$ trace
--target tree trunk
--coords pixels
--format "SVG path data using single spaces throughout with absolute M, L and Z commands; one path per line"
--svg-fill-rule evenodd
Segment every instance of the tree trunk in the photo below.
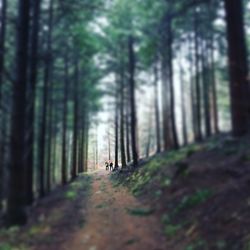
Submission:
M 205 125 L 205 131 L 206 137 L 210 137 L 211 135 L 211 124 L 210 105 L 210 101 L 209 97 L 210 91 L 210 83 L 208 77 L 208 64 L 206 58 L 208 57 L 207 50 L 205 42 L 203 42 L 202 47 L 202 53 L 201 57 L 202 67 L 203 85 L 203 93 L 204 107 Z
M 51 71 L 51 86 L 49 94 L 49 100 L 48 104 L 49 108 L 48 119 L 48 149 L 47 166 L 47 173 L 46 178 L 47 176 L 46 185 L 46 191 L 49 192 L 51 191 L 51 185 L 52 177 L 51 179 L 52 167 L 53 169 L 51 158 L 52 160 L 52 155 L 53 139 L 53 123 L 54 119 L 53 118 L 54 114 L 54 110 L 53 93 L 54 89 L 53 82 L 53 68 Z
M 130 146 L 131 146 L 130 141 L 130 134 L 131 136 L 130 129 L 130 118 L 131 116 L 129 110 L 130 110 L 129 106 L 130 108 L 128 101 L 126 103 L 126 117 L 125 115 L 126 123 L 126 148 L 127 162 L 129 163 L 131 161 Z M 128 95 L 127 97 L 127 101 L 129 99 Z
M 85 151 L 84 164 L 84 171 L 87 172 L 88 170 L 88 161 L 89 145 L 89 118 L 87 115 L 86 119 L 87 117 L 86 122 L 86 127 L 85 142 L 85 149 L 84 153 Z
M 173 140 L 173 147 L 176 149 L 180 148 L 179 147 L 179 145 L 177 135 L 176 126 L 175 107 L 175 95 L 174 88 L 173 69 L 173 54 L 172 50 L 173 38 L 172 23 L 172 19 L 170 18 L 168 18 L 167 27 L 167 35 L 168 39 L 167 40 L 168 60 L 169 79 L 170 93 L 170 115 L 171 129 Z
M 194 23 L 195 43 L 195 87 L 196 101 L 195 105 L 196 107 L 196 113 L 195 111 L 196 117 L 196 130 L 195 139 L 196 141 L 200 141 L 202 140 L 201 121 L 201 97 L 200 82 L 200 78 L 199 73 L 200 75 L 199 68 L 199 50 L 198 23 L 197 11 L 195 9 L 194 19 Z
M 1 20 L 0 41 L 0 159 L 2 159 L 0 165 L 0 211 L 1 213 L 2 206 L 4 182 L 4 163 L 3 158 L 4 160 L 5 135 L 3 128 L 4 125 L 2 115 L 3 117 L 4 113 L 2 109 L 2 92 L 3 78 L 5 59 L 5 45 L 6 25 L 6 20 L 7 4 L 7 0 L 2 0 L 1 13 Z
M 28 100 L 27 117 L 27 127 L 28 135 L 26 141 L 27 154 L 26 158 L 27 176 L 26 186 L 27 198 L 27 205 L 32 204 L 34 198 L 33 195 L 33 183 L 34 161 L 34 140 L 35 118 L 35 109 L 36 89 L 38 69 L 38 54 L 39 32 L 40 10 L 40 0 L 32 0 L 33 8 L 32 22 L 31 45 L 30 68 L 29 79 L 28 97 L 27 102 Z
M 118 143 L 119 139 L 119 113 L 118 100 L 116 100 L 115 113 L 115 158 L 114 167 L 117 168 L 118 168 L 119 154 L 119 147 Z M 119 98 L 117 97 L 116 97 L 117 99 Z
M 111 160 L 111 141 L 110 136 L 110 132 L 108 129 L 108 155 L 109 163 Z
M 122 168 L 125 167 L 126 167 L 126 159 L 125 150 L 124 133 L 124 84 L 125 76 L 123 71 L 125 70 L 123 69 L 122 68 L 121 77 L 121 87 L 120 92 L 121 90 L 120 97 L 120 146 L 121 160 Z
M 84 148 L 85 138 L 85 125 L 84 120 L 83 118 L 82 125 L 82 130 L 80 139 L 79 150 L 79 166 L 78 164 L 79 173 L 83 173 L 84 171 L 84 161 L 85 151 L 84 153 L 85 147 Z
M 137 114 L 136 110 L 135 91 L 135 68 L 136 60 L 135 62 L 134 44 L 134 40 L 132 36 L 129 36 L 128 42 L 129 52 L 129 76 L 130 96 L 131 116 L 131 130 L 132 150 L 132 154 L 134 167 L 137 167 L 138 163 L 138 156 L 137 133 Z
M 26 192 L 24 184 L 25 179 L 25 164 L 24 157 L 26 153 L 25 150 L 25 120 L 26 98 L 26 88 L 28 64 L 28 44 L 29 40 L 30 2 L 29 0 L 19 0 L 18 3 L 17 37 L 16 52 L 16 80 L 13 84 L 12 109 L 11 118 L 11 126 L 10 159 L 8 196 L 7 205 L 7 224 L 12 225 L 23 224 L 26 222 L 27 218 L 25 211 L 25 204 Z
M 190 34 L 188 41 L 189 39 L 189 53 L 190 59 L 189 63 L 190 67 L 189 66 L 190 78 L 190 97 L 191 101 L 192 119 L 192 128 L 194 139 L 195 140 L 196 140 L 197 130 L 197 123 L 196 118 L 197 120 L 196 109 L 196 104 L 195 99 L 196 101 L 195 90 L 195 83 L 194 78 L 193 61 L 192 44 L 192 37 Z
M 167 56 L 166 53 L 163 53 L 162 59 L 161 63 L 162 63 L 161 67 L 162 79 L 162 107 L 163 127 L 163 135 L 164 149 L 165 151 L 169 150 L 172 146 L 173 144 L 170 127 L 170 120 L 169 101 L 169 94 L 170 92 L 168 82 L 167 62 L 166 61 Z
M 182 125 L 182 130 L 183 140 L 183 144 L 186 145 L 188 144 L 187 125 L 186 116 L 186 101 L 185 94 L 186 92 L 184 80 L 184 72 L 181 61 L 179 62 L 180 72 L 180 76 L 181 94 L 181 107 Z
M 75 70 L 74 89 L 74 116 L 73 135 L 73 157 L 71 173 L 71 180 L 74 180 L 77 176 L 77 150 L 78 132 L 78 113 L 79 115 L 78 108 L 78 92 L 79 70 L 78 59 L 76 59 L 75 62 Z
M 44 70 L 44 84 L 43 91 L 42 112 L 42 117 L 40 130 L 39 141 L 39 160 L 38 160 L 40 175 L 40 181 L 39 196 L 44 198 L 45 194 L 45 180 L 44 178 L 46 173 L 45 168 L 46 145 L 47 127 L 47 117 L 49 94 L 51 78 L 52 62 L 52 42 L 53 8 L 53 1 L 55 0 L 50 0 L 49 12 L 48 27 L 46 55 L 45 59 Z M 48 172 L 51 169 L 47 169 Z
M 161 148 L 160 129 L 160 113 L 159 109 L 158 92 L 158 80 L 159 82 L 158 76 L 158 72 L 157 61 L 154 66 L 154 99 L 155 117 L 155 124 L 156 142 L 156 153 L 160 153 L 161 152 Z
M 216 75 L 215 63 L 214 54 L 214 38 L 212 33 L 211 44 L 211 49 L 210 53 L 211 59 L 211 95 L 212 109 L 213 123 L 214 127 L 214 131 L 217 135 L 219 132 L 219 120 L 218 113 L 217 94 L 217 89 L 216 84 L 217 86 Z
M 2 104 L 2 90 L 3 80 L 4 70 L 5 52 L 5 45 L 6 27 L 6 22 L 7 4 L 7 0 L 2 0 L 1 13 L 1 21 L 0 38 L 0 110 L 1 112 Z
M 151 145 L 152 137 L 152 129 L 153 113 L 151 109 L 153 108 L 153 106 L 151 107 L 150 108 L 148 115 L 148 123 L 147 121 L 148 127 L 148 136 L 146 146 L 146 151 L 145 155 L 147 159 L 148 158 L 150 154 Z
M 98 169 L 99 161 L 99 155 L 98 140 L 98 124 L 96 124 L 96 133 L 95 148 L 95 158 L 96 160 L 95 165 L 95 169 Z
M 64 89 L 63 108 L 63 123 L 62 142 L 62 166 L 61 170 L 62 178 L 62 183 L 64 186 L 67 182 L 67 155 L 66 150 L 67 144 L 66 139 L 67 141 L 67 126 L 68 106 L 68 100 L 69 80 L 69 68 L 68 55 L 68 51 L 66 51 L 66 54 L 64 60 L 64 72 L 65 76 L 64 83 Z
M 228 0 L 224 0 L 225 4 L 226 17 L 227 27 L 228 49 L 229 68 L 230 82 L 231 103 L 232 123 L 232 131 L 234 136 L 242 136 L 246 134 L 248 130 L 249 124 L 249 113 L 248 115 L 249 107 L 249 89 L 248 70 L 247 53 L 245 35 L 244 27 L 243 6 L 242 0 L 234 1 Z

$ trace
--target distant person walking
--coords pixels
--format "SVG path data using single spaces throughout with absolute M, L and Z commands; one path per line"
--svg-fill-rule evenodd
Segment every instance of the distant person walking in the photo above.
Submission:
M 110 166 L 109 164 L 110 168 L 110 171 L 113 171 L 113 162 L 110 162 Z
M 109 163 L 106 161 L 105 163 L 106 171 L 110 170 L 109 169 Z

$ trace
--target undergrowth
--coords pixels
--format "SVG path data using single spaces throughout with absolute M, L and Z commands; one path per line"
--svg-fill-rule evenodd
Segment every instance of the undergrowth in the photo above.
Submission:
M 174 166 L 178 168 L 178 164 L 186 159 L 196 152 L 201 150 L 201 146 L 196 144 L 191 145 L 176 151 L 170 151 L 167 153 L 155 156 L 144 165 L 127 174 L 115 173 L 112 176 L 114 186 L 121 184 L 128 186 L 132 193 L 136 196 L 143 194 L 151 183 L 156 182 L 160 184 L 160 188 L 165 188 L 171 186 L 171 179 L 170 175 L 171 169 Z M 155 193 L 156 196 L 160 197 L 161 193 L 161 190 L 157 190 Z

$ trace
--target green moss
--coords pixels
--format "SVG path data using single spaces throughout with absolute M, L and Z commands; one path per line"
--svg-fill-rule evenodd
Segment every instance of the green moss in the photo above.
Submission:
M 179 225 L 174 225 L 170 224 L 166 226 L 164 230 L 165 234 L 169 237 L 171 237 L 175 236 L 182 227 L 182 226 L 178 224 Z
M 28 248 L 26 246 L 22 245 L 15 246 L 11 245 L 8 243 L 1 242 L 0 245 L 0 250 L 27 250 Z
M 13 250 L 13 249 L 9 244 L 5 243 L 0 243 L 0 250 Z
M 75 191 L 71 190 L 70 190 L 66 192 L 65 195 L 66 198 L 72 200 L 76 199 L 77 195 L 77 193 Z
M 207 189 L 201 189 L 203 190 L 198 190 L 193 194 L 188 196 L 184 196 L 181 201 L 177 207 L 174 212 L 174 214 L 178 214 L 181 211 L 185 209 L 189 209 L 200 204 L 204 202 L 208 199 L 213 195 L 213 192 L 211 190 Z
M 129 214 L 135 216 L 148 216 L 152 214 L 153 214 L 154 210 L 151 208 L 128 208 L 126 209 Z
M 197 240 L 191 244 L 187 246 L 185 250 L 197 250 L 201 249 L 206 250 L 208 249 L 208 246 L 206 241 L 202 239 L 198 239 L 200 240 Z
M 42 231 L 42 230 L 41 226 L 32 226 L 29 230 L 28 234 L 31 236 L 33 236 L 41 233 Z

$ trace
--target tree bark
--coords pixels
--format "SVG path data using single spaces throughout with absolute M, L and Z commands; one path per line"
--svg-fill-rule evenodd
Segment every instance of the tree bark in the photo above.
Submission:
M 136 110 L 135 91 L 135 68 L 136 60 L 135 62 L 134 43 L 134 38 L 130 35 L 128 40 L 129 58 L 129 77 L 130 93 L 130 97 L 131 117 L 131 130 L 132 150 L 132 154 L 134 167 L 137 167 L 138 163 L 138 148 L 137 141 L 138 137 L 137 132 L 137 114 Z
M 158 76 L 158 72 L 157 61 L 154 66 L 154 99 L 155 117 L 155 124 L 156 142 L 156 153 L 160 153 L 161 152 L 161 148 L 160 129 L 160 112 L 159 108 L 158 93 L 159 92 L 158 87 L 158 80 L 159 82 Z
M 45 167 L 46 146 L 47 126 L 47 120 L 49 93 L 50 84 L 51 80 L 52 60 L 52 39 L 53 17 L 53 1 L 55 0 L 50 0 L 49 11 L 48 27 L 48 31 L 46 45 L 46 55 L 44 63 L 44 85 L 43 90 L 42 113 L 42 117 L 40 130 L 39 141 L 39 160 L 38 160 L 40 175 L 40 179 L 39 196 L 44 198 L 45 194 L 45 176 L 46 172 Z M 47 169 L 48 172 L 51 169 Z M 50 168 L 50 166 L 47 167 Z
M 49 95 L 48 105 L 49 109 L 48 116 L 48 150 L 47 163 L 46 184 L 46 191 L 49 192 L 51 191 L 51 187 L 52 177 L 51 175 L 53 166 L 52 163 L 52 155 L 53 139 L 53 126 L 54 118 L 53 120 L 54 113 L 54 109 L 53 94 L 54 90 L 53 75 L 53 67 L 51 70 L 51 83 Z
M 69 68 L 68 55 L 68 51 L 66 51 L 66 54 L 64 60 L 64 84 L 64 88 L 63 107 L 63 123 L 62 142 L 62 166 L 61 171 L 62 179 L 62 183 L 64 186 L 67 182 L 67 155 L 66 150 L 67 144 L 66 139 L 67 141 L 67 126 L 68 106 L 68 100 L 69 80 Z
M 11 134 L 10 151 L 11 159 L 10 157 L 9 180 L 7 206 L 7 224 L 12 225 L 23 224 L 26 222 L 27 218 L 25 211 L 25 204 L 26 192 L 24 184 L 25 179 L 25 166 L 24 155 L 26 154 L 25 149 L 25 120 L 26 98 L 28 61 L 28 44 L 29 40 L 30 2 L 29 0 L 19 0 L 18 3 L 17 37 L 16 52 L 16 79 L 13 85 L 12 107 L 11 120 Z
M 210 93 L 210 82 L 208 76 L 208 64 L 206 58 L 208 58 L 207 50 L 206 46 L 206 42 L 203 42 L 202 47 L 202 53 L 201 57 L 202 67 L 203 85 L 203 93 L 204 107 L 205 125 L 205 131 L 206 137 L 210 137 L 211 135 L 211 122 L 210 103 L 210 97 L 209 99 Z
M 86 119 L 86 127 L 85 142 L 85 152 L 84 150 L 85 154 L 84 161 L 85 162 L 84 167 L 84 171 L 87 172 L 88 170 L 88 160 L 89 156 L 88 158 L 89 150 L 89 118 L 87 114 Z
M 119 156 L 119 143 L 118 145 L 119 139 L 119 110 L 118 101 L 118 97 L 116 97 L 115 115 L 115 158 L 114 167 L 117 168 L 118 168 L 119 164 L 118 166 Z
M 179 147 L 178 139 L 177 136 L 176 125 L 175 106 L 175 95 L 174 88 L 173 69 L 173 54 L 172 50 L 173 38 L 172 24 L 172 20 L 173 19 L 169 18 L 167 24 L 167 40 L 168 60 L 169 79 L 170 93 L 170 110 L 171 128 L 173 140 L 173 147 L 176 149 L 180 148 Z
M 214 131 L 217 135 L 219 132 L 219 119 L 218 112 L 217 95 L 217 89 L 216 72 L 215 66 L 214 51 L 214 38 L 212 33 L 211 44 L 211 49 L 210 53 L 211 61 L 211 89 L 212 95 L 211 93 L 212 99 L 212 111 L 213 119 Z
M 3 76 L 4 72 L 5 54 L 5 46 L 6 28 L 6 22 L 7 4 L 7 0 L 2 0 L 1 13 L 1 21 L 0 38 L 0 111 L 2 107 L 2 94 Z
M 131 148 L 130 139 L 131 134 L 130 131 L 130 116 L 131 118 L 130 111 L 129 113 L 130 108 L 128 100 L 129 99 L 129 95 L 127 96 L 126 109 L 126 117 L 125 115 L 126 122 L 125 120 L 126 124 L 126 149 L 127 161 L 128 163 L 131 161 L 130 146 Z
M 35 118 L 35 109 L 36 89 L 38 69 L 38 54 L 39 32 L 40 11 L 40 7 L 41 1 L 39 0 L 33 0 L 32 3 L 33 10 L 32 21 L 31 45 L 30 67 L 29 80 L 28 96 L 27 101 L 28 101 L 27 116 L 27 127 L 28 135 L 26 141 L 27 157 L 26 155 L 27 178 L 26 184 L 27 200 L 28 205 L 32 204 L 34 198 L 33 195 L 33 183 L 34 161 L 34 140 Z
M 76 57 L 75 64 L 75 70 L 74 89 L 74 116 L 73 135 L 73 148 L 72 153 L 73 151 L 73 157 L 71 173 L 71 180 L 74 180 L 77 176 L 77 150 L 78 132 L 78 117 L 79 113 L 78 108 L 79 104 L 77 103 L 79 102 L 78 97 L 78 88 L 79 82 L 78 84 L 79 78 L 79 69 L 78 60 Z
M 120 82 L 121 80 L 120 99 L 120 146 L 121 160 L 122 168 L 126 167 L 126 158 L 125 149 L 124 132 L 124 81 L 125 79 L 124 70 L 122 67 L 121 71 Z M 123 65 L 122 66 L 123 68 Z
M 181 94 L 181 107 L 182 125 L 182 130 L 183 140 L 183 144 L 186 145 L 188 144 L 187 125 L 186 116 L 186 102 L 185 93 L 186 93 L 185 89 L 184 76 L 184 72 L 183 67 L 181 61 L 179 62 L 180 72 L 180 76 Z
M 196 128 L 195 141 L 200 141 L 202 140 L 201 121 L 201 101 L 200 78 L 199 73 L 200 75 L 199 68 L 199 46 L 198 27 L 198 23 L 197 10 L 195 10 L 194 19 L 194 27 L 195 39 L 194 37 L 195 43 L 195 90 L 196 98 L 195 102 L 196 110 L 195 115 L 196 113 L 196 118 L 195 120 L 197 124 L 196 123 Z
M 3 77 L 5 61 L 5 45 L 6 25 L 6 20 L 7 4 L 7 0 L 2 0 L 1 13 L 1 20 L 0 41 L 0 159 L 2 159 L 0 165 L 0 212 L 2 208 L 3 192 L 4 184 L 3 186 L 4 180 L 4 167 L 5 163 L 3 159 L 4 159 L 5 135 L 3 128 L 4 125 L 2 116 L 5 115 L 3 111 L 2 104 L 2 93 Z
M 192 37 L 190 34 L 188 41 L 189 39 L 189 53 L 190 59 L 189 63 L 190 79 L 190 97 L 191 101 L 192 119 L 192 128 L 194 139 L 195 140 L 196 140 L 197 130 L 197 123 L 196 119 L 197 119 L 196 111 L 196 106 L 195 99 L 196 101 L 195 90 L 195 86 L 193 65 L 193 61 L 192 44 Z
M 243 5 L 242 0 L 234 1 L 228 0 L 224 0 L 225 6 L 227 27 L 228 49 L 229 70 L 230 80 L 231 107 L 232 119 L 232 131 L 234 136 L 241 136 L 245 135 L 248 131 L 249 123 L 249 88 L 248 69 L 247 54 L 245 34 L 244 28 Z

